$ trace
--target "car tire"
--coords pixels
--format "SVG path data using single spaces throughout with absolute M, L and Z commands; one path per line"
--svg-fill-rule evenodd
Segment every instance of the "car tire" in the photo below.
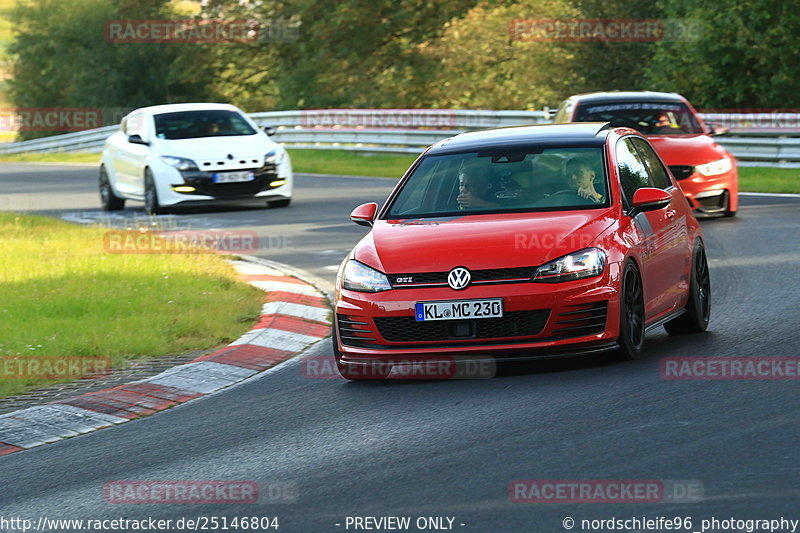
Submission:
M 676 335 L 702 332 L 706 330 L 709 322 L 711 309 L 711 287 L 707 259 L 702 241 L 698 239 L 693 250 L 689 300 L 685 309 L 685 313 L 664 325 L 666 332 L 671 335 Z
M 628 261 L 625 266 L 623 273 L 620 295 L 620 330 L 618 340 L 619 348 L 617 354 L 617 360 L 633 360 L 641 357 L 645 334 L 645 321 L 643 288 L 639 271 L 634 262 Z
M 291 199 L 280 199 L 282 200 L 277 200 L 267 201 L 267 206 L 270 208 L 275 208 L 288 207 L 291 203 Z
M 725 193 L 726 198 L 725 203 L 725 210 L 723 214 L 724 217 L 735 217 L 737 213 L 737 211 L 733 211 L 729 210 L 730 205 L 731 201 L 731 192 L 726 190 Z
M 156 188 L 151 170 L 149 168 L 145 170 L 145 192 L 144 196 L 146 212 L 151 215 L 163 214 L 167 211 L 160 205 Z
M 105 167 L 101 165 L 99 179 L 99 190 L 102 209 L 105 211 L 115 211 L 122 210 L 125 204 L 125 200 L 116 196 L 110 183 Z

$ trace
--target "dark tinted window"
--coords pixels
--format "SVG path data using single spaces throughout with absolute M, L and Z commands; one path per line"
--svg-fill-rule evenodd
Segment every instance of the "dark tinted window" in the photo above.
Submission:
M 487 213 L 592 209 L 609 205 L 607 181 L 603 151 L 600 147 L 533 146 L 511 150 L 493 148 L 477 152 L 426 156 L 407 179 L 391 205 L 385 218 L 394 219 Z
M 614 127 L 627 127 L 632 128 L 646 135 L 662 135 L 701 134 L 702 130 L 697 118 L 685 104 L 680 102 L 608 102 L 604 103 L 579 104 L 574 122 L 609 122 Z
M 154 118 L 157 138 L 170 140 L 222 136 L 233 136 L 252 135 L 257 132 L 245 119 L 242 115 L 235 111 L 225 110 L 199 110 L 157 114 Z
M 633 138 L 632 141 L 636 148 L 650 176 L 651 180 L 652 186 L 663 189 L 669 188 L 672 184 L 670 179 L 667 173 L 653 149 L 646 141 L 640 138 Z
M 616 147 L 616 154 L 620 180 L 625 198 L 629 206 L 634 194 L 639 188 L 646 187 L 652 187 L 650 177 L 645 164 L 633 145 L 630 137 L 619 140 Z

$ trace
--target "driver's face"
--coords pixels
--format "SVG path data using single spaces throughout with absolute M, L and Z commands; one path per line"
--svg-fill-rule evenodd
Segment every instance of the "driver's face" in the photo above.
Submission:
M 580 168 L 578 173 L 572 174 L 570 178 L 573 186 L 577 187 L 584 186 L 588 185 L 592 183 L 595 177 L 595 173 L 592 169 L 585 167 Z

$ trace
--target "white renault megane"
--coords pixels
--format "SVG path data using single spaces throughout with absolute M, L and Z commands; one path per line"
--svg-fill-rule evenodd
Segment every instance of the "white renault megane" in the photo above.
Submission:
M 171 206 L 216 201 L 234 201 L 246 199 L 261 199 L 272 207 L 286 207 L 291 203 L 293 179 L 290 158 L 282 146 L 275 142 L 238 108 L 229 104 L 192 103 L 154 106 L 137 109 L 123 119 L 119 130 L 108 138 L 103 150 L 99 181 L 99 188 L 103 209 L 109 211 L 122 209 L 126 200 L 144 201 L 147 212 L 156 215 Z

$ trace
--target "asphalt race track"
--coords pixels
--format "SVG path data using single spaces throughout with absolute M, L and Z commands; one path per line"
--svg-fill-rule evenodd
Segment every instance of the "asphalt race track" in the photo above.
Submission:
M 563 532 L 565 516 L 577 520 L 573 531 L 582 531 L 580 519 L 692 517 L 697 532 L 702 518 L 799 518 L 800 397 L 797 381 L 671 381 L 660 378 L 660 358 L 670 356 L 799 356 L 800 262 L 800 198 L 743 196 L 739 218 L 702 221 L 712 270 L 712 320 L 708 334 L 671 339 L 661 330 L 648 335 L 645 359 L 629 363 L 571 360 L 515 366 L 493 380 L 352 383 L 339 379 L 308 379 L 297 358 L 239 386 L 148 418 L 0 458 L 0 515 L 28 518 L 173 518 L 207 516 L 278 516 L 281 532 L 344 532 L 347 516 L 454 517 L 453 529 L 468 532 Z M 256 255 L 301 267 L 332 281 L 334 266 L 365 231 L 349 222 L 349 211 L 362 201 L 382 201 L 395 180 L 297 176 L 294 205 L 286 209 L 210 208 L 176 215 L 176 219 L 201 227 L 253 229 L 263 236 L 282 235 L 288 241 Z M 521 479 L 691 480 L 702 484 L 704 497 L 697 503 L 513 503 L 508 496 L 509 482 Z M 0 174 L 0 209 L 30 210 L 92 217 L 97 213 L 96 172 L 85 167 L 3 164 Z M 236 505 L 114 505 L 103 500 L 103 484 L 117 480 L 208 480 L 255 480 L 262 487 L 283 483 L 296 488 L 296 500 Z M 314 346 L 310 355 L 330 355 L 329 340 Z M 140 205 L 123 216 L 143 215 Z

